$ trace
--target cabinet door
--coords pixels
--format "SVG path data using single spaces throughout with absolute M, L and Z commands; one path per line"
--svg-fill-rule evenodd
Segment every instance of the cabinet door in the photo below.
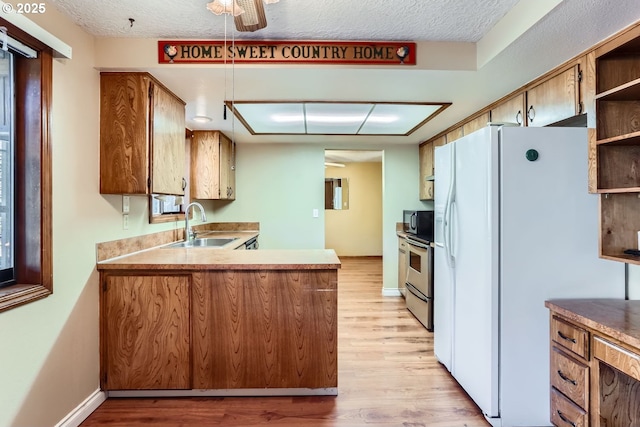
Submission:
M 490 117 L 492 123 L 516 123 L 521 126 L 524 126 L 525 96 L 523 92 L 507 100 L 492 109 Z
M 185 144 L 184 140 L 185 128 L 185 108 L 184 103 L 158 85 L 153 84 L 152 131 L 152 174 L 151 179 L 152 187 L 151 191 L 155 194 L 163 194 L 184 195 L 185 182 Z
M 220 140 L 220 199 L 235 200 L 235 143 L 222 134 Z
M 193 364 L 194 388 L 211 389 L 244 388 L 314 388 L 337 387 L 337 270 L 261 271 L 211 271 L 193 277 Z
M 149 94 L 150 79 L 140 74 L 126 73 L 102 73 L 100 80 L 100 194 L 148 194 L 149 164 L 148 144 Z
M 446 134 L 446 143 L 449 143 L 455 141 L 455 140 L 460 138 L 464 135 L 462 126 L 453 130 Z
M 487 125 L 490 120 L 490 116 L 489 111 L 483 114 L 468 122 L 463 125 L 463 135 L 467 135 L 472 133 L 487 126 Z
M 434 184 L 433 180 L 434 170 L 434 140 L 420 145 L 419 149 L 420 167 L 420 179 L 419 196 L 420 200 L 432 200 L 434 196 Z
M 103 278 L 103 285 L 101 314 L 102 372 L 102 389 L 108 390 L 159 389 L 191 389 L 190 368 L 190 319 L 189 276 L 108 276 Z
M 577 65 L 545 81 L 527 91 L 527 120 L 528 126 L 542 127 L 562 120 L 570 118 L 582 112 L 579 96 L 579 66 Z
M 190 164 L 191 175 L 190 186 L 191 199 L 218 199 L 220 196 L 220 174 L 219 170 L 220 160 L 220 132 L 216 131 L 194 131 L 191 147 Z

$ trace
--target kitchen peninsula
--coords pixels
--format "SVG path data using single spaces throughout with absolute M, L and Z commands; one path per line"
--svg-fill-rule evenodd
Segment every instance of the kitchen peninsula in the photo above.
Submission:
M 205 247 L 174 247 L 164 242 L 159 245 L 132 253 L 99 260 L 97 267 L 100 273 L 101 388 L 113 396 L 196 396 L 337 394 L 337 270 L 341 264 L 333 250 L 237 250 Z M 235 236 L 242 241 L 258 235 L 247 231 L 226 231 L 214 235 Z

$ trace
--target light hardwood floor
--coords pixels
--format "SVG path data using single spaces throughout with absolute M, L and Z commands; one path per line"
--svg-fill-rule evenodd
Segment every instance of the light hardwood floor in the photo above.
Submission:
M 433 356 L 433 335 L 421 326 L 405 308 L 403 298 L 381 296 L 382 270 L 381 258 L 341 258 L 342 268 L 339 273 L 338 313 L 339 395 L 335 397 L 213 398 L 109 399 L 83 423 L 81 427 L 108 426 L 120 427 L 155 426 L 209 427 L 214 426 L 379 427 L 484 427 L 489 426 L 475 405 Z

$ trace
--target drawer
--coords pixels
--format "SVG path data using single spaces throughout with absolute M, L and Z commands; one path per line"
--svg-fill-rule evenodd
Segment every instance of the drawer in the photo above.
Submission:
M 589 333 L 585 330 L 567 322 L 553 315 L 551 322 L 551 337 L 553 341 L 565 348 L 573 352 L 584 359 L 588 359 Z
M 598 359 L 640 382 L 640 355 L 621 347 L 602 338 L 594 335 L 593 350 L 593 356 Z
M 588 404 L 589 370 L 588 366 L 573 359 L 554 346 L 551 351 L 550 376 L 550 381 L 551 385 L 561 392 L 579 406 L 585 410 Z
M 587 413 L 553 388 L 551 390 L 551 422 L 558 427 L 588 427 L 588 418 Z

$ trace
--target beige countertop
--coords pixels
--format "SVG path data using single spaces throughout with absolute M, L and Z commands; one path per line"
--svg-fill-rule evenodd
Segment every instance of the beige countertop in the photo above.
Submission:
M 146 269 L 163 270 L 271 270 L 294 269 L 300 270 L 315 269 L 335 269 L 340 268 L 340 261 L 333 250 L 320 249 L 314 250 L 233 250 L 252 238 L 258 236 L 259 232 L 255 231 L 216 231 L 200 233 L 197 237 L 213 237 L 220 238 L 235 237 L 239 239 L 220 248 L 194 247 L 187 248 L 162 246 L 102 261 L 97 264 L 98 270 L 142 270 Z

